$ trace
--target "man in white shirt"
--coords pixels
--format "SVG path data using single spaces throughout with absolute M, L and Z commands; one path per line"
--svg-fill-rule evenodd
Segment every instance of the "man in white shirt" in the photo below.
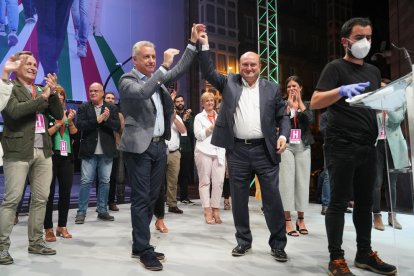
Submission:
M 174 117 L 173 123 L 171 127 L 171 139 L 166 141 L 167 146 L 169 152 L 167 156 L 166 176 L 167 188 L 167 198 L 168 212 L 174 213 L 181 214 L 184 212 L 177 207 L 177 187 L 178 177 L 180 169 L 180 161 L 181 157 L 180 148 L 180 135 L 187 135 L 187 130 L 180 116 L 179 116 L 174 113 Z M 173 91 L 172 95 L 175 95 L 177 93 Z
M 289 258 L 284 250 L 287 242 L 285 231 L 285 219 L 279 189 L 279 169 L 280 155 L 286 148 L 286 138 L 289 134 L 290 128 L 289 119 L 286 115 L 285 108 L 278 85 L 267 80 L 259 79 L 260 69 L 260 58 L 256 53 L 246 52 L 240 58 L 240 74 L 230 74 L 226 76 L 216 73 L 209 49 L 207 33 L 200 33 L 198 40 L 202 45 L 202 50 L 199 56 L 201 70 L 206 80 L 222 93 L 222 100 L 221 109 L 214 127 L 211 143 L 216 146 L 226 148 L 231 193 L 232 197 L 233 215 L 236 232 L 237 245 L 232 252 L 232 256 L 242 256 L 251 248 L 252 238 L 249 223 L 249 211 L 248 207 L 250 178 L 253 171 L 258 175 L 262 191 L 264 213 L 270 233 L 269 244 L 271 248 L 271 254 L 277 262 L 286 262 Z

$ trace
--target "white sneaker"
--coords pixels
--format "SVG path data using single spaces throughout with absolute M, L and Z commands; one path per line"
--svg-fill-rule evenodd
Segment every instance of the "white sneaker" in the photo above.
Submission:
M 80 45 L 79 45 L 77 49 L 77 55 L 81 58 L 82 58 L 86 57 L 87 53 L 87 49 L 86 46 Z
M 97 37 L 103 37 L 103 36 L 101 32 L 97 30 L 94 31 L 94 36 Z
M 28 24 L 32 24 L 36 23 L 36 18 L 32 17 L 29 17 L 25 19 L 25 23 Z

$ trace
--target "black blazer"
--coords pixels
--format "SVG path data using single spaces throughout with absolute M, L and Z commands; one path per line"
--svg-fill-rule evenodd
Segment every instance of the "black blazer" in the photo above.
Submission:
M 217 89 L 222 92 L 223 97 L 219 114 L 215 124 L 211 143 L 217 146 L 226 148 L 231 150 L 234 146 L 234 134 L 233 129 L 234 123 L 234 114 L 242 92 L 242 77 L 238 74 L 229 74 L 227 77 L 216 72 L 212 61 L 210 57 L 210 51 L 201 51 L 199 55 L 201 70 L 207 80 Z M 280 162 L 280 156 L 276 152 L 276 143 L 279 136 L 284 135 L 288 140 L 290 131 L 290 123 L 280 91 L 279 87 L 276 83 L 261 79 L 259 81 L 260 109 L 261 130 L 264 136 L 268 152 L 273 163 L 276 164 Z
M 106 107 L 108 107 L 110 111 L 110 116 L 107 121 L 103 121 L 102 123 L 98 124 L 94 106 L 90 101 L 81 105 L 78 110 L 77 115 L 76 126 L 80 135 L 80 146 L 79 159 L 88 159 L 93 157 L 97 143 L 98 133 L 99 132 L 101 145 L 105 156 L 112 158 L 116 155 L 116 146 L 115 142 L 114 131 L 118 131 L 120 127 L 119 112 L 118 108 L 114 105 L 110 105 L 104 102 L 101 108 L 101 115 Z
M 297 124 L 296 128 L 302 129 L 301 130 L 301 139 L 305 146 L 306 146 L 310 145 L 314 143 L 314 139 L 310 127 L 312 123 L 313 125 L 314 119 L 313 112 L 310 108 L 309 103 L 305 103 L 306 109 L 304 112 L 298 112 L 297 115 Z M 291 120 L 291 128 L 295 128 L 294 121 L 293 117 Z

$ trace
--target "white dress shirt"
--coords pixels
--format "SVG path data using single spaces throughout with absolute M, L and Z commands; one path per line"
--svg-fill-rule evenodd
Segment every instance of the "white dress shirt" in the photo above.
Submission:
M 243 85 L 242 93 L 239 100 L 234 116 L 235 122 L 233 129 L 235 137 L 242 139 L 256 139 L 264 137 L 261 129 L 260 112 L 259 82 L 259 78 L 251 87 L 244 79 L 242 79 Z
M 165 141 L 168 147 L 168 149 L 170 152 L 178 150 L 180 147 L 180 132 L 174 122 L 171 127 L 171 139 Z M 182 123 L 183 125 L 183 122 L 180 116 L 178 115 L 176 115 L 176 119 Z

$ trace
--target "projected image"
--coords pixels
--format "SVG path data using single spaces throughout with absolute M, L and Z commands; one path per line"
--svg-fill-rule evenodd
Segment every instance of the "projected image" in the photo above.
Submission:
M 158 57 L 158 65 L 162 64 L 163 51 L 171 47 L 183 50 L 186 44 L 185 35 L 188 27 L 185 21 L 185 0 L 172 1 L 166 0 L 151 1 L 147 0 L 134 1 L 126 0 L 61 0 L 57 1 L 43 0 L 10 0 L 0 2 L 0 59 L 2 67 L 8 57 L 18 51 L 25 50 L 32 51 L 39 64 L 36 83 L 42 83 L 45 74 L 54 72 L 58 74 L 59 82 L 65 89 L 69 100 L 88 101 L 87 89 L 92 82 L 99 82 L 104 83 L 111 72 L 131 55 L 132 44 L 140 40 L 148 40 L 155 43 Z M 106 90 L 118 93 L 117 87 L 120 76 L 132 68 L 132 63 L 128 62 L 109 79 Z

